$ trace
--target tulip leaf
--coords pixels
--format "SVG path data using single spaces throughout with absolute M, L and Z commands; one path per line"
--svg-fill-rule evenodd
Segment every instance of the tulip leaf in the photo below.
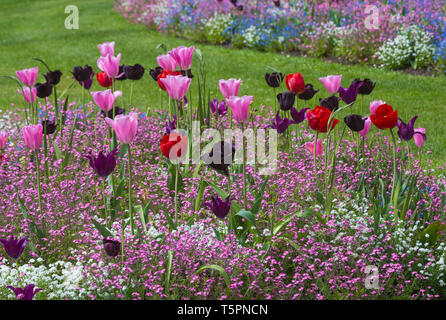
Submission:
M 300 248 L 299 247 L 295 242 L 287 237 L 282 236 L 284 237 L 280 237 L 276 238 L 279 239 L 283 240 L 289 244 L 297 251 L 299 251 Z
M 78 111 L 77 111 L 75 116 L 74 121 L 70 134 L 69 143 L 69 151 L 66 152 L 64 160 L 62 164 L 60 173 L 64 171 L 65 167 L 67 166 L 70 159 L 71 154 L 72 153 L 68 152 L 72 150 L 73 144 L 73 139 L 76 126 L 78 118 L 77 115 L 78 115 Z
M 317 191 L 315 191 L 314 190 L 313 195 L 318 203 L 322 205 L 324 205 L 324 198 L 321 192 Z
M 212 270 L 216 271 L 221 274 L 226 284 L 227 289 L 229 290 L 230 283 L 230 279 L 226 271 L 220 266 L 213 264 L 209 265 L 207 265 L 200 268 L 196 271 L 196 274 L 198 274 L 205 270 Z
M 32 221 L 30 216 L 28 214 L 28 210 L 25 205 L 22 199 L 21 199 L 17 189 L 17 199 L 19 203 L 23 216 L 25 219 L 29 219 L 30 220 L 31 228 L 30 228 L 42 243 L 42 239 L 45 238 L 45 235 L 43 231 L 36 225 L 34 221 Z M 32 247 L 32 251 L 36 252 L 36 249 L 33 244 Z
M 142 225 L 145 232 L 147 232 L 146 225 L 147 222 L 146 221 L 144 215 L 144 211 L 141 205 L 137 205 L 135 206 L 134 207 L 134 212 L 138 214 L 139 214 L 140 220 Z
M 265 188 L 267 183 L 269 179 L 269 176 L 266 176 L 260 188 L 260 190 L 256 197 L 251 209 L 251 212 L 255 215 L 257 215 L 260 209 L 262 200 L 263 200 L 264 196 Z
M 202 199 L 205 189 L 207 185 L 206 181 L 205 180 L 201 180 L 196 198 L 195 203 L 194 209 L 195 211 L 199 211 L 201 205 Z
M 54 150 L 56 157 L 57 161 L 58 160 L 62 158 L 62 154 L 59 147 L 58 146 L 56 142 L 56 141 L 53 140 L 52 142 Z
M 417 238 L 423 241 L 429 243 L 432 247 L 438 241 L 440 237 L 440 233 L 445 230 L 446 230 L 446 223 L 445 225 L 442 221 L 436 220 L 438 221 L 433 222 L 426 227 L 423 231 L 418 234 Z
M 144 220 L 147 222 L 148 220 L 149 211 L 151 207 L 152 203 L 152 200 L 150 200 L 144 208 L 143 213 Z
M 168 250 L 168 255 L 167 266 L 166 277 L 165 292 L 167 296 L 170 289 L 170 285 L 171 273 L 173 257 L 173 252 L 170 248 L 170 250 Z
M 49 72 L 51 71 L 51 70 L 47 64 L 43 59 L 37 58 L 32 58 L 32 59 L 40 62 L 46 67 Z
M 216 228 L 212 226 L 212 228 L 216 237 L 217 240 L 222 241 L 222 237 L 221 234 Z
M 177 170 L 176 171 L 175 165 L 173 165 L 171 164 L 168 169 L 169 174 L 168 176 L 167 185 L 170 190 L 175 190 L 175 186 Z M 184 185 L 183 178 L 181 174 L 178 169 L 177 191 L 182 190 L 184 189 Z
M 173 221 L 168 212 L 164 211 L 163 212 L 164 216 L 165 216 L 168 223 L 172 229 L 176 230 L 177 226 L 175 222 Z
M 247 220 L 253 225 L 255 225 L 255 218 L 251 211 L 247 211 L 242 209 L 236 213 L 236 215 L 241 217 Z
M 95 227 L 101 234 L 104 238 L 110 237 L 112 238 L 114 237 L 112 233 L 109 231 L 107 227 L 103 225 L 95 219 L 92 219 L 92 221 Z

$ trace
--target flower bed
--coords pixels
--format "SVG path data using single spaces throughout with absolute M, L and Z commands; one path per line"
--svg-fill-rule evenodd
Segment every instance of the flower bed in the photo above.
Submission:
M 15 77 L 26 105 L 0 115 L 0 241 L 3 246 L 0 258 L 0 298 L 5 299 L 157 299 L 375 299 L 379 298 L 426 299 L 445 299 L 445 239 L 446 181 L 443 176 L 433 176 L 421 160 L 426 133 L 425 128 L 415 128 L 416 116 L 407 124 L 397 117 L 397 110 L 382 101 L 371 99 L 376 82 L 357 79 L 347 88 L 341 87 L 342 75 L 319 78 L 325 89 L 316 91 L 299 73 L 284 75 L 278 72 L 265 75 L 266 85 L 280 91 L 276 106 L 266 106 L 251 96 L 237 97 L 241 79 L 219 80 L 222 97 L 212 98 L 205 94 L 208 87 L 216 84 L 206 84 L 201 52 L 193 48 L 177 47 L 157 59 L 159 66 L 149 72 L 160 92 L 162 109 L 145 114 L 132 105 L 132 93 L 115 90 L 116 81 L 132 81 L 131 89 L 146 72 L 140 65 L 121 65 L 121 55 L 114 56 L 114 42 L 99 45 L 101 55 L 96 66 L 103 72 L 95 74 L 91 66 L 73 68 L 73 84 L 79 83 L 82 94 L 69 102 L 65 91 L 56 97 L 61 72 L 47 70 L 45 83 L 36 83 L 38 67 L 19 71 Z M 209 137 L 232 128 L 229 142 Z M 263 150 L 249 142 L 249 132 L 254 132 L 257 142 L 265 142 Z M 95 78 L 106 91 L 88 92 Z M 194 53 L 198 63 L 192 76 L 191 65 Z M 342 122 L 338 118 L 342 109 L 350 112 Z M 246 144 L 239 136 L 248 132 Z M 296 104 L 309 106 L 297 111 Z M 194 126 L 202 132 L 196 138 Z M 270 137 L 262 141 L 260 133 Z M 318 96 L 325 97 L 314 104 Z
M 416 69 L 428 68 L 441 72 L 445 71 L 446 56 L 444 42 L 446 31 L 446 5 L 444 1 L 411 0 L 367 1 L 304 1 L 300 0 L 288 1 L 244 0 L 231 1 L 227 0 L 166 0 L 162 1 L 142 0 L 118 0 L 115 4 L 116 10 L 129 20 L 195 41 L 203 41 L 215 44 L 225 44 L 234 47 L 248 47 L 264 50 L 294 52 L 319 57 L 334 57 L 350 63 L 368 64 L 395 69 L 411 68 Z M 416 29 L 416 37 L 412 35 Z M 394 45 L 395 41 L 401 45 Z

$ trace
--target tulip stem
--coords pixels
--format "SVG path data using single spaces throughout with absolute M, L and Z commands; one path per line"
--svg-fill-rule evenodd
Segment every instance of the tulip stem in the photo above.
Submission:
M 108 216 L 107 199 L 107 194 L 106 196 L 107 189 L 105 183 L 105 179 L 106 178 L 102 179 L 102 184 L 104 192 L 104 197 L 103 195 L 104 201 L 104 209 L 105 225 L 108 226 Z
M 134 80 L 131 81 L 130 90 L 129 103 L 129 107 L 130 109 L 128 110 L 131 110 L 132 102 L 133 92 Z
M 132 172 L 131 153 L 131 151 L 130 144 L 127 145 L 128 153 L 128 176 L 129 174 L 128 181 L 128 196 L 130 221 L 131 227 L 132 235 L 134 235 L 134 220 L 133 216 L 132 197 Z
M 39 210 L 40 215 L 44 214 L 43 213 L 42 209 L 41 192 L 40 173 L 40 163 L 37 150 L 35 151 L 36 161 L 37 179 L 38 198 Z
M 241 126 L 242 130 L 242 141 L 243 159 L 243 188 L 244 204 L 245 210 L 248 210 L 247 205 L 247 197 L 246 178 L 246 157 L 244 140 L 243 135 L 244 130 L 244 126 L 242 122 Z
M 313 149 L 313 153 L 314 169 L 314 174 L 316 178 L 317 172 L 317 168 L 316 153 L 316 149 L 318 137 L 318 132 L 316 132 L 314 143 Z M 328 150 L 327 151 L 328 153 Z
M 175 167 L 175 194 L 174 198 L 175 214 L 175 225 L 179 224 L 178 223 L 178 203 L 177 205 L 178 199 L 178 182 L 179 168 L 179 164 L 176 164 Z
M 391 203 L 394 203 L 395 190 L 395 183 L 397 171 L 396 156 L 396 140 L 393 131 L 392 127 L 390 130 L 392 138 L 393 144 L 393 179 L 392 184 L 391 199 Z M 394 208 L 394 215 L 396 221 L 398 218 L 397 210 L 398 209 Z
M 57 90 L 55 85 L 54 87 L 54 101 L 55 117 L 55 123 L 58 124 L 59 122 L 59 114 L 57 98 Z M 57 126 L 56 129 L 57 131 Z
M 44 129 L 44 143 L 45 161 L 45 177 L 46 183 L 48 183 L 49 171 L 48 160 L 48 142 L 47 131 L 47 127 L 45 124 Z

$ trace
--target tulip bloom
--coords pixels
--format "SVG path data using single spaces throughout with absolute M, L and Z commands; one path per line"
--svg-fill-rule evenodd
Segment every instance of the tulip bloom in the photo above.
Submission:
M 34 68 L 19 70 L 20 71 L 16 71 L 16 75 L 25 86 L 32 87 L 34 84 L 37 77 L 38 71 L 38 67 L 34 67 Z
M 175 71 L 177 66 L 177 62 L 175 60 L 171 55 L 167 54 L 165 55 L 159 55 L 157 58 L 158 65 L 164 70 L 171 71 Z
M 164 135 L 161 140 L 160 144 L 160 148 L 163 155 L 167 158 L 173 161 L 180 159 L 186 155 L 188 145 L 186 136 L 181 136 L 176 132 L 172 132 L 172 133 Z
M 126 78 L 132 80 L 140 80 L 143 76 L 145 71 L 144 67 L 139 64 L 136 64 L 132 66 L 126 65 L 123 68 Z
M 286 111 L 290 110 L 294 104 L 295 100 L 296 93 L 295 92 L 285 91 L 287 92 L 280 93 L 277 95 L 277 99 L 279 103 L 279 106 L 281 110 Z
M 291 109 L 290 114 L 293 120 L 293 124 L 298 124 L 302 122 L 306 119 L 306 116 L 307 110 L 311 109 L 309 108 L 302 108 L 302 109 L 298 111 L 294 107 L 292 108 Z
M 386 102 L 381 100 L 374 100 L 376 101 L 372 101 L 369 106 L 370 112 L 370 114 L 374 114 L 375 113 L 377 108 L 381 105 L 386 104 Z
M 106 73 L 109 78 L 117 78 L 122 76 L 124 72 L 120 72 L 120 66 L 121 54 L 118 54 L 117 57 L 113 57 L 115 56 L 109 54 L 108 56 L 98 58 L 97 63 L 98 68 Z
M 233 162 L 235 154 L 235 144 L 231 144 L 224 141 L 220 141 L 214 145 L 211 151 L 207 154 L 202 157 L 202 161 L 216 171 L 227 176 L 229 175 L 228 168 Z
M 37 91 L 36 87 L 31 87 L 31 90 L 30 87 L 23 87 L 23 91 L 19 89 L 17 89 L 17 91 L 20 95 L 24 96 L 25 100 L 27 103 L 31 103 L 35 101 L 36 99 Z
M 227 102 L 231 109 L 233 114 L 233 119 L 237 122 L 243 122 L 247 120 L 249 116 L 249 108 L 251 103 L 253 99 L 253 96 L 244 96 L 242 97 L 232 96 L 228 98 L 227 97 Z
M 363 83 L 364 82 L 359 81 L 359 79 L 355 79 L 347 89 L 342 87 L 339 88 L 339 95 L 342 100 L 347 104 L 349 104 L 355 101 L 357 97 L 358 92 Z
M 399 136 L 401 140 L 410 141 L 414 135 L 415 131 L 414 130 L 414 124 L 418 116 L 414 116 L 409 122 L 408 124 L 405 124 L 400 118 L 397 124 L 398 130 L 398 136 Z
M 157 76 L 157 82 L 159 86 L 162 90 L 166 91 L 166 88 L 161 80 L 165 78 L 170 75 L 175 76 L 182 75 L 181 72 L 182 71 L 172 71 L 164 70 L 162 73 Z
M 30 284 L 23 288 L 16 288 L 12 286 L 6 286 L 6 288 L 11 289 L 15 294 L 18 300 L 33 300 L 34 297 L 38 292 L 44 290 L 40 288 L 35 289 L 35 285 L 34 284 Z
M 414 136 L 413 134 L 414 141 L 417 147 L 420 148 L 421 148 L 426 140 L 425 128 L 418 128 L 414 129 Z
M 48 71 L 44 76 L 47 82 L 52 85 L 54 86 L 58 84 L 62 75 L 62 73 L 60 70 L 57 70 L 53 71 Z
M 57 127 L 57 125 L 54 120 L 44 120 L 40 123 L 42 124 L 44 134 L 49 135 L 53 134 L 55 131 Z
M 5 239 L 0 239 L 0 243 L 2 243 L 6 252 L 9 256 L 15 260 L 17 260 L 21 255 L 22 254 L 28 240 L 28 237 L 26 236 L 20 239 L 17 238 L 12 235 L 10 235 L 7 240 Z
M 236 79 L 232 78 L 227 80 L 220 79 L 219 82 L 219 88 L 223 96 L 227 99 L 232 96 L 238 96 L 238 93 L 240 85 L 242 81 L 241 79 Z
M 353 115 L 349 115 L 343 118 L 345 123 L 350 129 L 351 130 L 355 132 L 358 132 L 364 129 L 365 125 L 365 120 L 361 117 L 363 116 L 354 114 Z
M 35 151 L 39 149 L 42 143 L 43 137 L 43 129 L 42 124 L 35 125 L 31 124 L 22 128 L 22 134 L 26 147 L 27 147 L 31 150 Z
M 174 60 L 181 70 L 189 70 L 191 69 L 192 61 L 194 50 L 194 46 L 189 47 L 189 48 L 184 46 L 180 46 L 176 48 L 175 48 L 168 52 L 168 56 L 169 54 Z
M 318 139 L 316 145 L 316 156 L 320 156 L 324 154 L 322 140 L 320 139 Z M 310 154 L 314 156 L 314 142 L 306 142 L 305 145 L 306 150 L 310 152 Z
M 104 91 L 91 92 L 91 96 L 92 96 L 94 101 L 98 107 L 102 110 L 106 112 L 113 109 L 113 106 L 116 99 L 117 98 L 122 95 L 122 91 L 117 91 L 113 92 L 109 89 L 108 89 Z
M 380 129 L 384 130 L 385 129 L 390 129 L 394 128 L 397 124 L 398 120 L 398 114 L 397 110 L 393 110 L 393 109 L 390 105 L 386 104 L 383 104 L 376 108 L 375 113 L 370 115 L 370 119 L 374 125 Z
M 305 92 L 305 85 L 303 77 L 300 73 L 296 73 L 294 74 L 290 74 L 286 75 L 285 80 L 286 85 L 289 91 L 290 91 L 294 92 L 298 94 L 301 94 Z
M 324 107 L 320 106 L 316 106 L 313 110 L 308 110 L 307 113 L 307 117 L 309 124 L 310 128 L 318 132 L 322 133 L 326 133 L 328 130 L 328 122 L 331 115 L 331 111 L 328 109 Z M 332 129 L 338 124 L 339 120 L 337 119 L 332 119 L 331 122 L 331 129 Z
M 211 202 L 205 202 L 203 205 L 209 208 L 215 215 L 218 219 L 222 220 L 227 216 L 230 211 L 231 203 L 231 199 L 229 195 L 224 201 L 218 196 L 212 196 L 211 198 Z
M 150 69 L 149 73 L 154 81 L 158 81 L 158 76 L 162 74 L 163 72 L 163 68 L 159 66 L 154 69 Z
M 319 104 L 324 107 L 328 109 L 333 112 L 337 110 L 339 106 L 339 100 L 341 100 L 341 99 L 333 95 L 323 100 L 320 97 L 319 100 Z
M 365 95 L 369 95 L 373 90 L 376 84 L 376 81 L 374 84 L 371 80 L 367 78 L 362 81 L 363 84 L 361 86 L 358 91 L 358 94 Z
M 1 149 L 5 148 L 7 143 L 8 137 L 8 133 L 5 131 L 0 131 L 0 149 Z
M 362 136 L 364 138 L 366 137 L 370 129 L 371 123 L 371 119 L 370 121 L 369 117 L 365 117 L 363 118 L 364 122 L 364 128 L 357 133 Z
M 121 249 L 121 244 L 118 240 L 108 239 L 104 238 L 103 241 L 104 246 L 104 250 L 108 256 L 113 257 L 117 256 L 120 253 Z
M 170 134 L 172 132 L 177 129 L 177 117 L 178 116 L 174 115 L 173 120 L 167 119 L 166 127 L 165 128 L 166 134 Z
M 114 170 L 116 166 L 116 156 L 119 152 L 118 148 L 117 147 L 107 155 L 104 155 L 102 151 L 100 151 L 97 157 L 90 155 L 84 155 L 85 158 L 89 160 L 89 164 L 93 169 L 100 177 L 105 178 L 109 176 Z
M 267 126 L 266 128 L 270 127 L 276 130 L 278 134 L 280 134 L 284 133 L 289 126 L 289 125 L 293 124 L 293 121 L 285 117 L 284 119 L 281 118 L 279 114 L 279 112 L 278 110 L 275 117 L 273 120 L 272 124 Z
M 265 77 L 266 82 L 270 87 L 275 88 L 279 87 L 282 82 L 284 78 L 284 74 L 275 72 L 271 74 L 266 72 Z
M 184 98 L 189 88 L 191 82 L 191 78 L 185 77 L 181 75 L 175 76 L 170 76 L 170 75 L 165 78 L 161 78 L 160 80 L 163 84 L 167 91 L 171 99 L 178 101 Z
M 92 84 L 92 80 L 94 76 L 94 72 L 92 67 L 87 65 L 84 66 L 86 67 L 75 66 L 72 73 L 73 74 L 73 78 L 77 80 L 81 86 L 82 85 L 86 90 L 90 89 L 90 88 Z
M 53 86 L 49 83 L 48 82 L 44 83 L 36 83 L 35 87 L 36 89 L 36 93 L 37 97 L 41 98 L 45 98 L 50 96 L 51 95 Z
M 319 82 L 320 80 L 325 86 L 328 92 L 334 94 L 338 92 L 341 85 L 342 75 L 329 75 L 329 76 L 321 78 L 319 78 Z
M 214 115 L 224 116 L 227 112 L 227 107 L 225 99 L 220 102 L 218 102 L 218 100 L 214 98 L 214 99 L 209 102 L 211 111 Z
M 111 42 L 104 42 L 103 44 L 99 44 L 98 47 L 100 51 L 102 57 L 106 57 L 108 55 L 114 56 L 114 48 L 115 42 L 113 41 Z
M 316 93 L 320 91 L 321 90 L 314 90 L 314 88 L 312 84 L 306 84 L 305 87 L 305 91 L 302 93 L 298 95 L 298 98 L 302 100 L 309 100 L 313 98 Z
M 112 86 L 113 82 L 113 80 L 107 76 L 108 75 L 104 72 L 100 72 L 102 73 L 97 73 L 96 76 L 99 84 L 103 87 L 108 88 Z
M 115 119 L 106 118 L 105 120 L 115 131 L 118 139 L 121 143 L 126 144 L 130 144 L 134 139 L 136 135 L 138 124 L 138 115 L 134 112 L 130 112 L 129 115 L 119 115 L 115 117 Z

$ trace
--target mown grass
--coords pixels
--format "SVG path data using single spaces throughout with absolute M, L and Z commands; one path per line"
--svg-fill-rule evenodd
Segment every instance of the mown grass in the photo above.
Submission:
M 347 86 L 353 78 L 370 78 L 378 83 L 371 97 L 366 97 L 365 102 L 375 99 L 381 99 L 398 109 L 401 117 L 406 121 L 416 114 L 420 115 L 415 125 L 427 128 L 427 137 L 426 148 L 434 151 L 430 156 L 436 165 L 443 163 L 446 155 L 446 149 L 444 123 L 444 114 L 446 107 L 446 77 L 434 77 L 416 76 L 366 67 L 341 65 L 315 59 L 260 52 L 247 49 L 233 49 L 197 44 L 148 30 L 144 26 L 131 24 L 113 10 L 113 0 L 40 0 L 2 0 L 0 4 L 0 75 L 13 75 L 16 70 L 37 65 L 44 71 L 44 67 L 31 59 L 37 57 L 43 59 L 53 68 L 62 70 L 64 74 L 59 91 L 69 86 L 72 81 L 70 72 L 75 65 L 93 65 L 97 72 L 96 61 L 99 54 L 97 44 L 107 41 L 116 41 L 116 52 L 122 52 L 122 63 L 127 64 L 141 63 L 147 70 L 156 66 L 156 56 L 162 52 L 155 47 L 162 42 L 169 48 L 180 45 L 194 45 L 202 50 L 206 60 L 208 84 L 214 97 L 218 94 L 218 79 L 234 77 L 243 79 L 240 94 L 254 95 L 254 105 L 271 105 L 275 104 L 273 92 L 265 83 L 264 75 L 269 65 L 286 73 L 301 72 L 307 81 L 322 89 L 318 96 L 326 98 L 327 94 L 317 79 L 328 74 L 344 74 L 343 85 Z M 159 89 L 148 74 L 135 87 L 133 102 L 142 110 L 149 108 L 159 108 Z M 16 91 L 18 86 L 12 81 L 1 78 L 0 83 L 0 109 L 8 108 L 11 102 L 20 105 L 24 102 Z M 68 30 L 63 26 L 66 18 L 65 7 L 74 3 L 79 9 L 79 30 Z M 80 99 L 80 87 L 76 85 L 69 92 L 70 100 Z M 129 83 L 123 83 L 124 96 L 128 91 Z M 91 90 L 100 90 L 99 86 L 95 84 Z M 44 77 L 38 77 L 42 83 Z M 121 88 L 118 82 L 117 90 Z

